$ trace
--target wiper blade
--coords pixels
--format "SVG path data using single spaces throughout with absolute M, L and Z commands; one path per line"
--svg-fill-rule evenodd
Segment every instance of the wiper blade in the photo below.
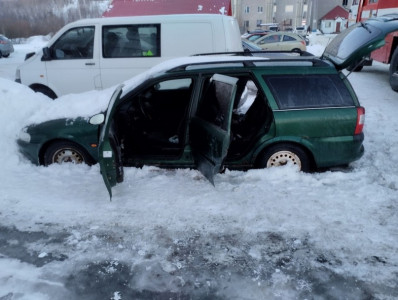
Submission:
M 360 22 L 360 25 L 364 28 L 370 33 L 372 33 L 368 26 L 364 23 L 362 22 Z

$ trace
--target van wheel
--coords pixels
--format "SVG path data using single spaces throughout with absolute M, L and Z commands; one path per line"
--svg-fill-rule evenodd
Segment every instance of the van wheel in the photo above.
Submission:
M 295 146 L 291 144 L 287 144 L 283 143 L 272 146 L 264 152 L 259 160 L 259 167 L 264 168 L 276 167 L 291 164 L 297 166 L 299 171 L 308 172 L 310 171 L 310 161 L 308 156 L 306 152 L 302 148 Z
M 73 163 L 78 164 L 85 163 L 89 165 L 94 164 L 90 156 L 84 148 L 75 143 L 64 141 L 59 142 L 55 142 L 50 145 L 46 150 L 44 154 L 44 165 L 48 166 L 49 165 L 55 163 L 61 164 L 64 163 Z
M 33 90 L 38 93 L 41 93 L 54 100 L 55 99 L 57 98 L 56 94 L 50 89 L 46 87 L 40 86 L 35 86 L 37 87 L 32 87 Z
M 398 92 L 398 47 L 397 47 L 394 52 L 391 60 L 389 72 L 389 79 L 391 87 L 393 90 Z

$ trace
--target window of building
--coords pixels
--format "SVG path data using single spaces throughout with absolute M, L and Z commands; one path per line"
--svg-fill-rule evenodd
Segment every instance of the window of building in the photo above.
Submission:
M 263 13 L 263 8 L 264 7 L 260 6 L 259 5 L 258 10 L 259 13 Z
M 250 7 L 249 6 L 245 6 L 244 11 L 244 13 L 250 13 Z
M 288 13 L 293 13 L 294 11 L 294 5 L 286 5 L 285 8 L 285 12 Z

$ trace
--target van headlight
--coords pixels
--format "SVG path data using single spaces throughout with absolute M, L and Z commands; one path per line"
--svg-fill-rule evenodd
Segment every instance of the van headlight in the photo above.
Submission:
M 27 130 L 28 129 L 24 128 L 20 131 L 19 135 L 19 139 L 22 141 L 27 142 L 25 143 L 30 143 L 31 139 L 31 136 L 28 132 L 27 134 Z

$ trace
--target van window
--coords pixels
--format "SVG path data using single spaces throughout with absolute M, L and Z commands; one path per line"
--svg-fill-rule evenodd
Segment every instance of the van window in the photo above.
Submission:
M 51 53 L 53 59 L 59 60 L 66 59 L 92 59 L 93 57 L 94 34 L 95 30 L 94 26 L 89 26 L 87 27 L 79 27 L 71 29 L 67 31 L 52 45 L 50 49 Z
M 160 24 L 142 24 L 138 25 L 122 25 L 104 26 L 102 30 L 102 52 L 104 58 L 117 58 L 140 57 L 160 57 L 161 53 L 160 44 Z
M 354 105 L 354 101 L 345 85 L 338 75 L 316 75 L 312 76 L 304 75 L 281 75 L 277 76 L 264 76 L 265 81 L 269 86 L 280 109 L 320 108 L 323 107 L 333 107 L 352 106 Z

